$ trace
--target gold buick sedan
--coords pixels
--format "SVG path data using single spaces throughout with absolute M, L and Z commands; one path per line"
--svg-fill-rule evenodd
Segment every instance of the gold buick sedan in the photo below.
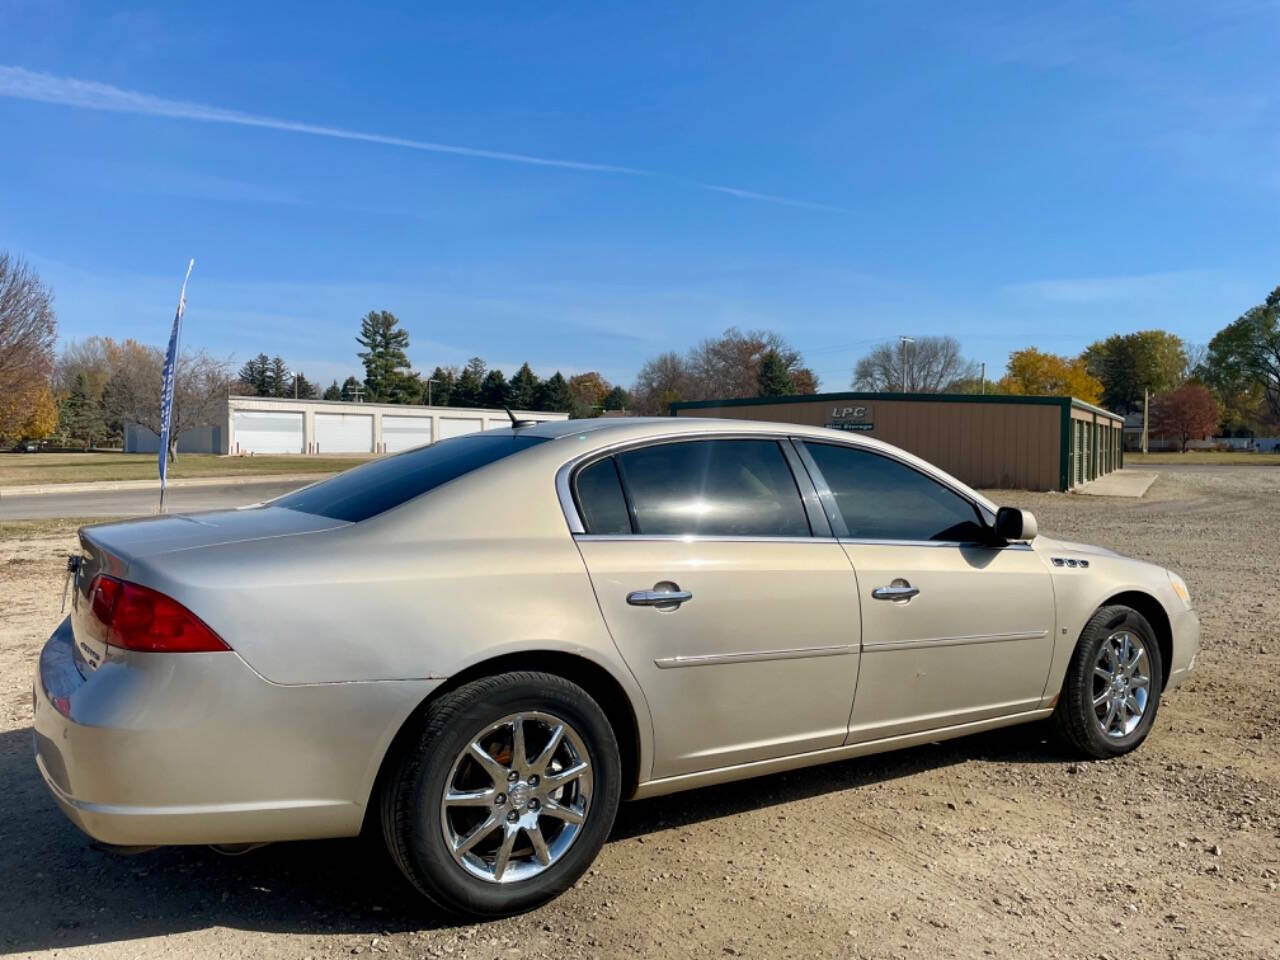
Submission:
M 388 456 L 255 507 L 85 527 L 71 562 L 73 609 L 42 650 L 35 683 L 35 760 L 55 799 L 73 823 L 107 845 L 244 844 L 353 835 L 376 826 L 409 880 L 439 908 L 479 917 L 525 910 L 560 894 L 584 872 L 605 842 L 621 799 L 648 797 L 1048 718 L 1075 752 L 1101 759 L 1131 751 L 1149 734 L 1161 699 L 1194 668 L 1200 631 L 1185 584 L 1174 572 L 1099 548 L 1040 537 L 1031 513 L 997 505 L 916 457 L 872 439 L 818 428 L 752 422 L 662 418 L 515 424 Z

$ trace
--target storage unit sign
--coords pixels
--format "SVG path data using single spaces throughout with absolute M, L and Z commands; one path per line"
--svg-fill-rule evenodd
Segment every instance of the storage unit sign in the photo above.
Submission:
M 874 429 L 873 404 L 859 404 L 846 406 L 835 406 L 830 408 L 826 427 L 854 432 L 868 432 Z

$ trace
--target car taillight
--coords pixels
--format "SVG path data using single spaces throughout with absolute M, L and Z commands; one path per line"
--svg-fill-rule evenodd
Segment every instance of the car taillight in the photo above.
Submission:
M 213 652 L 231 649 L 211 629 L 180 604 L 155 590 L 100 574 L 93 581 L 90 592 L 92 613 L 103 627 L 103 640 L 109 645 L 137 651 L 158 652 Z

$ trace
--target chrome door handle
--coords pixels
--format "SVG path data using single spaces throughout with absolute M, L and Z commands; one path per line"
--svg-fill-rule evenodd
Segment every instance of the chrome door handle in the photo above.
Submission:
M 906 580 L 896 579 L 890 585 L 878 587 L 872 590 L 872 597 L 878 600 L 899 601 L 906 602 L 920 593 L 920 589 L 909 584 Z
M 627 594 L 626 600 L 629 605 L 636 606 L 661 607 L 676 607 L 692 599 L 692 592 L 678 589 L 633 591 Z

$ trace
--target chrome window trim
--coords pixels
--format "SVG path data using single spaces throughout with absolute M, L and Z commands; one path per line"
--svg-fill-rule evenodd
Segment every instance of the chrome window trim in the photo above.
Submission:
M 858 652 L 859 644 L 842 644 L 830 646 L 787 648 L 770 650 L 737 652 L 721 654 L 681 655 L 657 658 L 652 662 L 660 669 L 666 669 L 729 664 L 849 655 Z
M 800 536 L 722 535 L 670 534 L 666 535 L 650 534 L 593 534 L 581 533 L 573 535 L 575 541 L 592 542 L 626 541 L 631 542 L 681 542 L 688 543 L 711 542 L 761 542 L 810 544 L 815 543 L 838 543 L 834 537 Z
M 835 498 L 828 507 L 827 498 L 833 496 L 825 480 L 817 480 L 822 475 L 804 443 L 824 443 L 837 447 L 847 447 L 886 458 L 923 475 L 972 505 L 980 517 L 986 518 L 986 507 L 969 495 L 915 464 L 854 438 L 846 439 L 799 435 L 787 430 L 714 430 L 707 433 L 681 430 L 676 432 L 618 440 L 579 454 L 562 463 L 556 470 L 556 494 L 570 532 L 577 539 L 604 540 L 644 540 L 645 534 L 588 534 L 573 498 L 572 473 L 594 461 L 633 449 L 663 443 L 703 440 L 777 440 L 782 446 L 784 457 L 789 446 L 799 457 L 826 515 L 833 536 L 741 536 L 649 535 L 649 539 L 677 540 L 766 541 L 799 541 L 804 542 L 837 540 L 841 543 L 894 545 L 898 547 L 966 547 L 984 549 L 1032 549 L 1028 543 L 1013 541 L 1005 547 L 989 547 L 985 544 L 946 540 L 879 540 L 852 538 L 840 535 L 846 524 L 835 505 Z M 801 484 L 801 477 L 796 477 L 796 485 Z M 801 503 L 805 490 L 801 487 Z
M 1011 541 L 1002 546 L 976 542 L 958 541 L 910 540 L 838 537 L 836 541 L 842 544 L 872 546 L 917 547 L 943 547 L 964 548 L 976 550 L 1007 550 L 1011 549 L 1032 550 L 1031 544 L 1024 541 Z
M 618 441 L 587 451 L 567 461 L 558 468 L 555 479 L 557 496 L 571 533 L 576 536 L 588 536 L 577 508 L 572 489 L 572 475 L 578 469 L 596 460 L 632 449 L 675 442 L 694 442 L 712 440 L 773 440 L 783 445 L 792 435 L 787 431 L 729 431 L 719 430 L 707 432 L 681 431 Z M 621 539 L 633 539 L 643 535 L 617 536 Z M 803 507 L 803 496 L 798 486 L 797 493 Z M 749 538 L 745 539 L 789 539 L 785 538 Z M 784 447 L 782 454 L 789 467 Z M 795 539 L 811 540 L 811 537 Z M 793 473 L 793 479 L 799 484 Z

